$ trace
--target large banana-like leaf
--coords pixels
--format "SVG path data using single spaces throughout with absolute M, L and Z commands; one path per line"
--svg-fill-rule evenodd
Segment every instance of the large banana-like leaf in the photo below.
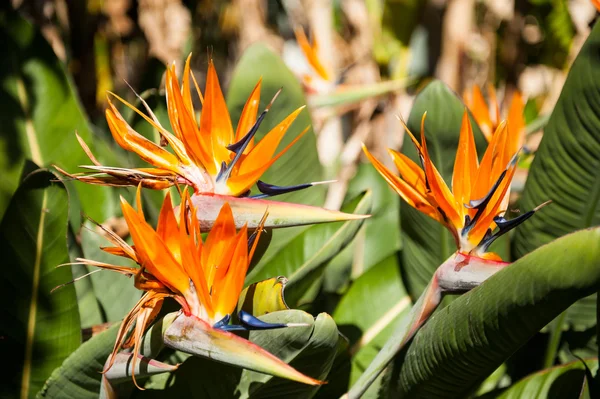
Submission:
M 407 123 L 411 131 L 418 137 L 423 113 L 428 112 L 425 124 L 425 135 L 431 158 L 446 182 L 450 186 L 462 117 L 465 107 L 459 98 L 441 81 L 434 81 L 419 93 L 416 98 Z M 427 285 L 436 269 L 442 263 L 456 250 L 454 242 L 449 232 L 437 222 L 414 209 L 403 201 L 401 205 L 401 221 L 403 236 L 402 267 L 408 290 L 412 298 L 416 300 Z M 471 120 L 478 154 L 482 155 L 486 145 L 484 137 L 474 120 Z M 417 153 L 410 140 L 404 140 L 402 152 L 419 164 Z
M 564 85 L 562 92 L 545 129 L 542 141 L 531 166 L 520 204 L 523 209 L 531 209 L 531 206 L 549 200 L 553 201 L 552 205 L 540 211 L 539 217 L 533 218 L 516 230 L 512 246 L 513 257 L 517 258 L 546 243 L 555 238 L 579 229 L 600 224 L 600 125 L 600 24 L 596 24 L 573 64 Z M 563 327 L 589 328 L 596 324 L 595 308 L 590 312 L 585 311 L 588 307 L 581 301 L 568 310 Z
M 369 190 L 373 192 L 373 205 L 370 218 L 368 218 L 354 240 L 342 251 L 333 258 L 325 270 L 323 288 L 327 292 L 343 292 L 351 280 L 357 278 L 369 269 L 397 252 L 401 246 L 399 209 L 401 204 L 396 193 L 392 191 L 371 164 L 361 163 L 358 167 L 356 174 L 349 183 L 346 198 L 351 199 L 356 197 L 362 192 Z
M 499 399 L 515 399 L 538 398 L 581 398 L 582 389 L 586 378 L 586 365 L 594 375 L 598 367 L 598 359 L 590 359 L 585 362 L 579 360 L 563 365 L 543 370 L 527 377 L 514 384 L 495 398 Z
M 44 398 L 58 398 L 68 396 L 84 399 L 97 399 L 99 394 L 102 376 L 101 371 L 103 370 L 105 362 L 111 352 L 114 345 L 118 330 L 118 326 L 116 325 L 111 328 L 93 337 L 84 343 L 64 361 L 62 365 L 56 369 L 54 371 L 46 382 L 43 389 L 40 393 Z
M 547 200 L 554 201 L 551 205 L 541 210 L 538 215 L 517 229 L 512 244 L 513 256 L 520 257 L 555 238 L 576 230 L 600 224 L 600 142 L 600 24 L 596 23 L 591 33 L 572 66 L 560 96 L 544 132 L 543 138 L 532 164 L 520 204 L 523 209 L 530 209 Z
M 577 300 L 600 289 L 600 228 L 579 231 L 561 238 L 534 251 L 492 276 L 480 286 L 461 296 L 445 308 L 435 313 L 416 335 L 398 369 L 398 396 L 407 398 L 442 395 L 447 398 L 463 397 L 471 391 L 513 353 L 545 325 Z
M 349 351 L 351 356 L 351 369 L 349 385 L 354 384 L 358 378 L 365 370 L 394 331 L 400 320 L 409 314 L 411 304 L 411 300 L 403 286 L 396 257 L 393 255 L 374 266 L 358 278 L 342 298 L 333 314 L 334 319 L 342 333 L 350 339 Z M 370 389 L 365 393 L 366 397 L 376 396 L 378 384 L 374 383 Z M 347 385 L 336 397 L 347 390 Z
M 261 317 L 265 322 L 277 323 L 304 322 L 312 325 L 312 330 L 308 328 L 294 328 L 266 331 L 256 331 L 250 333 L 250 340 L 272 353 L 301 372 L 321 380 L 326 381 L 334 359 L 340 336 L 335 322 L 327 313 L 321 313 L 315 318 L 306 313 L 296 310 L 275 312 Z M 247 370 L 243 370 L 238 388 L 241 393 L 241 397 L 279 397 L 303 399 L 312 397 L 320 387 L 296 383 Z
M 30 159 L 40 166 L 56 164 L 69 171 L 76 171 L 78 165 L 90 163 L 87 157 L 79 145 L 75 135 L 75 131 L 93 148 L 91 129 L 63 67 L 50 46 L 36 29 L 16 12 L 0 11 L 0 41 L 3 46 L 4 59 L 0 66 L 0 81 L 1 99 L 0 124 L 4 133 L 0 136 L 0 147 L 5 148 L 0 157 L 0 168 L 2 172 L 0 179 L 0 215 L 4 210 L 10 197 L 17 187 L 21 169 L 26 159 Z M 116 206 L 108 188 L 77 184 L 76 188 L 84 212 L 96 219 L 101 221 L 114 214 Z
M 132 387 L 130 353 L 121 353 L 117 355 L 117 359 L 111 368 L 106 374 L 102 373 L 107 359 L 113 349 L 118 330 L 120 324 L 115 324 L 111 328 L 97 334 L 77 348 L 60 366 L 54 370 L 39 393 L 37 397 L 50 398 L 77 397 L 83 399 L 93 399 L 101 396 L 102 388 L 106 389 L 108 382 L 105 377 L 113 378 L 110 386 L 118 392 L 123 386 L 125 391 Z M 164 347 L 161 338 L 165 326 L 162 318 L 146 332 L 141 350 L 141 354 L 148 357 L 143 361 L 138 362 L 135 370 L 136 378 L 141 379 L 150 375 L 176 369 L 176 365 L 170 366 L 150 360 L 157 356 Z M 157 363 L 162 367 L 156 367 Z
M 331 223 L 313 226 L 295 238 L 279 251 L 276 257 L 266 262 L 261 262 L 248 274 L 247 281 L 253 282 L 268 278 L 272 276 L 282 275 L 288 277 L 288 283 L 286 287 L 285 296 L 288 305 L 294 308 L 301 302 L 311 302 L 314 293 L 310 288 L 320 281 L 325 265 L 330 260 L 353 239 L 362 224 L 362 220 L 352 220 L 345 222 Z M 366 214 L 370 211 L 372 204 L 372 194 L 368 192 L 344 206 L 342 210 L 356 214 Z
M 299 107 L 306 105 L 306 101 L 301 87 L 294 75 L 285 65 L 279 56 L 274 53 L 262 44 L 255 44 L 246 50 L 235 68 L 229 88 L 227 97 L 228 107 L 231 113 L 232 121 L 236 124 L 246 101 L 258 81 L 262 78 L 260 107 L 262 111 L 280 89 L 282 91 L 271 108 L 256 136 L 258 140 L 273 128 L 282 120 Z M 321 180 L 322 176 L 322 168 L 318 159 L 315 135 L 311 130 L 263 175 L 261 180 L 278 185 L 292 185 Z M 302 203 L 319 205 L 323 202 L 324 187 L 314 187 L 307 190 L 279 197 L 283 200 L 287 199 Z M 289 129 L 281 143 L 279 149 L 285 148 L 299 133 L 312 124 L 309 110 L 304 109 Z
M 70 261 L 67 246 L 68 196 L 64 185 L 56 181 L 57 176 L 46 170 L 38 170 L 28 175 L 17 190 L 10 203 L 0 226 L 0 251 L 3 257 L 1 272 L 3 286 L 0 292 L 1 348 L 2 356 L 7 365 L 0 389 L 0 396 L 27 398 L 34 397 L 51 373 L 80 343 L 80 325 L 75 290 L 71 284 L 55 292 L 50 292 L 54 288 L 73 279 L 70 267 L 55 268 L 56 266 Z
M 222 399 L 272 397 L 309 398 L 319 388 L 271 376 L 237 368 L 229 365 L 221 364 L 205 358 L 183 356 L 185 360 L 170 378 L 169 374 L 152 377 L 145 386 L 146 391 L 135 392 L 135 397 L 162 397 L 217 398 Z M 339 337 L 336 325 L 329 315 L 321 314 L 314 318 L 307 313 L 297 310 L 275 311 L 259 318 L 269 323 L 307 323 L 308 327 L 289 328 L 267 331 L 251 331 L 248 337 L 250 341 L 260 346 L 305 374 L 326 380 L 335 354 Z M 182 359 L 178 354 L 177 358 Z
M 263 122 L 257 136 L 258 140 L 287 116 L 298 108 L 307 104 L 301 87 L 297 79 L 278 56 L 262 44 L 255 44 L 245 51 L 234 70 L 227 96 L 227 102 L 234 125 L 236 125 L 244 105 L 257 82 L 262 78 L 262 85 L 260 107 L 261 111 L 269 103 L 278 90 L 282 90 Z M 261 178 L 265 182 L 282 186 L 293 185 L 322 180 L 322 168 L 318 158 L 315 135 L 311 130 L 269 169 Z M 325 191 L 323 186 L 316 186 L 305 190 L 277 197 L 278 200 L 321 206 L 323 204 Z M 273 232 L 274 237 L 267 252 L 264 256 L 265 260 L 271 258 L 280 248 L 306 228 L 294 228 Z M 312 124 L 309 109 L 304 109 L 287 132 L 280 145 L 278 151 L 288 144 L 304 129 Z M 274 277 L 270 275 L 264 278 Z

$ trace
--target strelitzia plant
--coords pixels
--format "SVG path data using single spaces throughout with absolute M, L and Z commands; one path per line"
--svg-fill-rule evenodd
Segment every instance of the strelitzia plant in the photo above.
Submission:
M 278 124 L 259 141 L 255 143 L 255 136 L 261 124 L 279 93 L 274 97 L 266 108 L 258 115 L 261 86 L 260 79 L 245 104 L 235 132 L 232 123 L 213 63 L 209 62 L 205 90 L 203 95 L 190 68 L 191 55 L 186 61 L 181 85 L 177 77 L 175 64 L 168 66 L 166 73 L 166 97 L 168 114 L 173 133 L 166 130 L 146 102 L 138 96 L 147 113 L 143 112 L 116 94 L 109 95 L 106 117 L 113 138 L 124 149 L 134 153 L 153 167 L 131 168 L 104 166 L 98 161 L 85 143 L 78 137 L 80 144 L 94 165 L 81 166 L 91 172 L 73 174 L 58 168 L 64 174 L 85 183 L 113 186 L 141 186 L 153 189 L 163 189 L 179 184 L 189 185 L 194 191 L 191 200 L 201 212 L 201 228 L 205 231 L 209 230 L 224 203 L 228 202 L 234 213 L 238 229 L 247 222 L 250 228 L 256 228 L 267 208 L 270 212 L 264 226 L 279 227 L 355 219 L 356 216 L 309 206 L 262 200 L 266 198 L 303 189 L 326 182 L 312 182 L 286 187 L 276 186 L 259 180 L 263 173 L 291 148 L 308 131 L 308 127 L 280 152 L 276 151 L 286 132 L 304 107 L 298 108 Z M 130 126 L 112 101 L 112 96 L 138 114 L 157 130 L 161 138 L 160 145 L 149 140 L 137 132 Z M 201 115 L 197 118 L 192 98 L 192 84 L 202 107 Z M 252 197 L 251 190 L 255 183 L 260 193 Z M 172 152 L 162 147 L 171 146 Z
M 499 123 L 480 162 L 477 156 L 473 132 L 466 109 L 463 116 L 452 180 L 452 191 L 446 184 L 430 158 L 424 133 L 425 113 L 421 122 L 421 138 L 420 143 L 405 125 L 406 132 L 417 149 L 421 167 L 405 155 L 390 149 L 389 153 L 399 172 L 399 176 L 389 170 L 363 146 L 365 153 L 376 169 L 405 202 L 419 211 L 439 222 L 449 230 L 455 240 L 457 251 L 438 267 L 428 286 L 413 308 L 406 324 L 401 326 L 404 332 L 402 339 L 396 342 L 389 341 L 357 383 L 355 388 L 349 392 L 349 397 L 358 398 L 379 373 L 371 370 L 381 370 L 408 341 L 426 321 L 439 304 L 444 293 L 453 292 L 465 292 L 477 286 L 510 263 L 503 261 L 498 254 L 489 251 L 489 247 L 495 240 L 534 215 L 537 210 L 549 203 L 545 203 L 508 221 L 504 216 L 507 209 L 511 181 L 515 172 L 519 151 L 513 151 L 519 138 L 520 130 L 512 131 L 508 122 Z
M 113 232 L 106 230 L 107 237 L 114 246 L 102 249 L 108 253 L 133 260 L 140 267 L 126 267 L 80 258 L 76 262 L 105 269 L 133 277 L 133 284 L 144 293 L 138 302 L 122 321 L 112 352 L 106 362 L 104 371 L 108 379 L 122 374 L 131 375 L 134 381 L 139 364 L 144 334 L 155 320 L 166 298 L 173 298 L 181 307 L 181 311 L 163 317 L 163 340 L 166 345 L 182 351 L 317 386 L 321 382 L 302 374 L 255 344 L 228 331 L 237 330 L 262 330 L 300 325 L 266 323 L 241 310 L 238 317 L 240 324 L 230 324 L 230 319 L 236 308 L 249 265 L 262 230 L 262 222 L 254 233 L 249 236 L 247 225 L 237 231 L 230 206 L 226 203 L 220 211 L 213 228 L 203 241 L 196 209 L 190 201 L 187 191 L 183 193 L 178 223 L 169 193 L 165 197 L 155 229 L 146 222 L 142 208 L 140 190 L 137 191 L 137 211 L 122 197 L 121 207 L 133 241 L 131 246 Z M 177 367 L 152 360 L 150 366 L 170 372 Z M 110 373 L 117 362 L 119 371 Z M 126 348 L 132 348 L 132 352 L 120 353 Z

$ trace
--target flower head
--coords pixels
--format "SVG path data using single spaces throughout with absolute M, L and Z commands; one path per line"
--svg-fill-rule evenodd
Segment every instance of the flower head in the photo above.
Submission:
M 257 117 L 260 98 L 261 80 L 257 83 L 242 111 L 237 127 L 234 131 L 225 101 L 213 63 L 209 63 L 204 96 L 190 70 L 190 57 L 187 58 L 181 85 L 177 77 L 174 64 L 168 67 L 166 73 L 166 92 L 168 115 L 173 132 L 166 130 L 143 99 L 137 96 L 146 109 L 147 115 L 116 95 L 112 95 L 141 116 L 159 132 L 162 145 L 170 145 L 172 152 L 149 140 L 134 130 L 126 121 L 109 97 L 106 118 L 113 137 L 122 148 L 135 153 L 153 167 L 145 168 L 123 168 L 103 166 L 94 157 L 87 146 L 80 140 L 81 145 L 95 165 L 83 167 L 92 170 L 92 174 L 66 174 L 81 181 L 100 185 L 136 186 L 141 183 L 145 187 L 161 189 L 180 183 L 192 186 L 196 194 L 220 194 L 234 196 L 245 196 L 263 173 L 306 133 L 308 127 L 278 154 L 276 150 L 286 132 L 304 107 L 298 108 L 272 129 L 260 142 L 256 143 L 254 137 L 273 102 Z M 192 83 L 202 107 L 201 115 L 198 119 L 193 104 L 191 89 Z M 289 191 L 310 186 L 311 183 L 292 187 Z
M 176 218 L 169 194 L 165 197 L 155 229 L 146 222 L 141 206 L 140 193 L 138 188 L 137 211 L 122 198 L 123 214 L 129 228 L 134 245 L 129 245 L 118 236 L 107 231 L 109 239 L 115 246 L 102 248 L 106 252 L 134 260 L 140 267 L 125 267 L 102 263 L 87 259 L 77 259 L 82 263 L 110 270 L 134 277 L 134 285 L 145 292 L 137 304 L 123 320 L 111 357 L 106 366 L 107 370 L 111 368 L 117 354 L 122 348 L 133 347 L 134 357 L 131 365 L 134 370 L 140 349 L 143 335 L 158 313 L 166 296 L 173 298 L 181 305 L 184 315 L 200 321 L 205 328 L 222 330 L 251 329 L 258 326 L 262 329 L 287 327 L 279 324 L 269 325 L 244 312 L 240 317 L 241 326 L 229 325 L 230 315 L 234 312 L 243 286 L 247 270 L 260 235 L 262 228 L 257 229 L 255 234 L 249 236 L 245 225 L 237 232 L 231 210 L 227 203 L 223 206 L 214 226 L 203 242 L 195 211 L 185 191 L 179 211 L 179 224 Z
M 300 62 L 295 58 L 291 59 L 287 63 L 289 66 L 301 80 L 305 90 L 310 94 L 321 93 L 332 91 L 336 85 L 331 70 L 323 63 L 318 54 L 319 44 L 314 36 L 312 42 L 308 40 L 307 36 L 302 28 L 296 28 L 294 32 L 297 41 L 305 61 L 304 63 Z
M 488 142 L 490 142 L 495 131 L 496 132 L 501 122 L 501 111 L 497 100 L 495 88 L 491 85 L 488 86 L 489 108 L 478 85 L 474 85 L 470 93 L 466 90 L 463 95 L 464 102 L 472 113 L 474 118 L 481 129 Z M 512 96 L 508 109 L 506 122 L 510 133 L 511 144 L 509 147 L 509 152 L 516 153 L 523 146 L 525 137 L 525 122 L 523 114 L 525 105 L 521 94 L 516 90 Z
M 517 154 L 511 151 L 513 139 L 507 123 L 501 123 L 493 135 L 481 162 L 478 161 L 472 128 L 466 110 L 463 118 L 457 152 L 454 166 L 451 191 L 430 159 L 424 132 L 425 114 L 421 124 L 421 140 L 420 144 L 405 125 L 406 130 L 418 151 L 421 163 L 421 167 L 405 155 L 390 149 L 389 153 L 400 174 L 398 177 L 389 170 L 363 147 L 367 156 L 374 166 L 398 194 L 411 206 L 441 223 L 452 233 L 460 252 L 490 259 L 500 259 L 497 255 L 486 251 L 490 244 L 498 237 L 533 215 L 539 207 L 512 220 L 506 220 L 503 216 L 507 206 L 511 180 L 515 173 Z

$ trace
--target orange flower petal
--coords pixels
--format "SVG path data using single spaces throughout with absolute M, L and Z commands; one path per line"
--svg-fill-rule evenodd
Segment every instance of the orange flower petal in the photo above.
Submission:
M 517 91 L 515 91 L 512 98 L 509 109 L 507 122 L 508 126 L 508 133 L 509 137 L 508 152 L 512 157 L 524 144 L 525 126 L 525 121 L 523 113 L 525 105 L 521 94 Z
M 425 172 L 431 193 L 430 195 L 434 198 L 437 205 L 443 212 L 448 219 L 457 229 L 463 226 L 463 219 L 459 216 L 458 206 L 450 190 L 433 164 L 430 158 L 426 144 L 424 124 L 425 123 L 426 113 L 424 113 L 421 123 L 421 145 L 423 160 L 425 168 Z
M 109 127 L 115 141 L 123 148 L 129 151 L 134 152 L 142 159 L 156 167 L 169 170 L 175 173 L 180 172 L 180 162 L 176 156 L 165 150 L 133 130 L 125 121 L 113 104 L 109 103 L 110 109 L 106 109 L 106 116 Z
M 173 149 L 176 155 L 180 160 L 184 164 L 189 164 L 190 162 L 185 151 L 183 144 L 176 136 L 169 132 L 165 129 L 156 121 L 149 117 L 124 99 L 113 93 L 109 93 L 114 97 L 140 116 L 149 123 L 152 127 L 156 129 L 160 134 L 169 144 Z M 110 99 L 106 100 L 110 103 Z
M 251 94 L 247 100 L 242 111 L 237 127 L 235 138 L 235 142 L 239 141 L 248 133 L 255 123 L 257 118 L 259 105 L 260 105 L 260 97 L 262 77 L 257 83 Z M 243 153 L 247 153 L 254 147 L 254 139 L 253 137 Z
M 393 161 L 399 172 L 402 179 L 418 192 L 423 194 L 425 197 L 427 191 L 424 172 L 418 165 L 405 155 L 389 148 L 388 151 L 391 156 Z
M 192 219 L 186 217 L 185 209 L 189 206 L 189 195 L 185 192 L 180 209 L 181 210 L 180 223 L 187 225 L 180 227 L 178 238 L 181 246 L 182 262 L 184 269 L 193 282 L 201 305 L 206 312 L 209 318 L 214 318 L 214 309 L 210 293 L 210 287 L 207 282 L 204 269 L 202 265 L 202 259 L 201 255 L 202 247 L 197 245 L 195 236 L 199 233 L 199 229 L 193 229 L 193 221 L 196 214 L 192 214 Z M 191 225 L 188 220 L 192 220 Z M 201 243 L 201 237 L 198 238 Z
M 243 175 L 259 168 L 270 161 L 272 157 L 288 129 L 305 107 L 304 106 L 297 109 L 289 115 L 264 136 L 259 142 L 240 163 L 240 166 L 237 175 Z
M 184 294 L 189 291 L 189 278 L 184 271 L 182 267 L 175 259 L 166 245 L 152 227 L 148 225 L 130 205 L 122 198 L 121 200 L 123 213 L 130 231 L 131 236 L 134 242 L 137 256 L 141 266 L 148 270 L 153 276 L 172 290 Z
M 444 223 L 442 216 L 438 211 L 426 198 L 425 193 L 419 192 L 409 184 L 396 176 L 392 173 L 368 151 L 363 144 L 363 150 L 375 168 L 384 178 L 393 189 L 410 205 L 416 209 L 441 223 Z
M 296 39 L 305 57 L 309 63 L 313 68 L 318 75 L 325 80 L 330 80 L 330 76 L 325 67 L 321 62 L 318 57 L 317 51 L 318 47 L 316 40 L 314 40 L 314 44 L 311 46 L 305 34 L 303 29 L 299 28 L 294 29 Z
M 495 122 L 491 120 L 488 106 L 478 85 L 473 86 L 471 95 L 464 98 L 466 103 L 477 123 L 481 129 L 488 142 L 491 140 Z
M 181 251 L 179 243 L 179 228 L 173 209 L 170 193 L 168 192 L 164 199 L 159 215 L 157 225 L 156 232 L 169 249 L 176 261 L 182 264 Z
M 516 164 L 509 168 L 503 180 L 493 195 L 492 198 L 485 209 L 482 215 L 469 233 L 469 241 L 475 245 L 477 245 L 482 240 L 488 229 L 494 230 L 495 226 L 493 222 L 493 218 L 505 210 L 499 208 L 504 204 L 504 199 L 509 189 L 513 177 L 516 170 Z
M 235 236 L 236 232 L 235 225 L 231 208 L 226 202 L 221 209 L 213 227 L 206 238 L 202 254 L 202 262 L 207 278 L 208 288 L 212 287 L 214 283 L 223 277 L 227 271 L 232 256 L 232 252 L 228 250 L 232 240 Z
M 217 318 L 227 315 L 232 313 L 237 304 L 239 296 L 242 290 L 249 263 L 248 254 L 248 247 L 247 228 L 245 225 L 240 231 L 235 239 L 231 241 L 228 249 L 232 254 L 231 260 L 226 274 L 215 280 L 212 293 L 213 303 L 215 306 L 215 313 Z
M 464 204 L 468 204 L 470 198 L 471 186 L 475 181 L 477 175 L 478 163 L 477 154 L 472 129 L 468 115 L 468 113 L 465 109 L 461 126 L 459 141 L 453 172 L 452 189 L 455 200 L 459 203 L 460 215 L 464 218 L 465 211 Z
M 234 135 L 229 113 L 221 89 L 216 71 L 213 62 L 210 60 L 207 74 L 206 87 L 204 95 L 204 103 L 200 120 L 200 135 L 206 144 L 206 138 L 210 139 L 213 162 L 213 167 L 205 166 L 212 175 L 216 175 L 221 166 L 221 162 L 229 162 L 232 152 L 225 147 L 234 143 Z
M 211 174 L 216 174 L 216 170 L 211 146 L 210 137 L 201 135 L 195 120 L 194 112 L 186 107 L 177 78 L 174 64 L 167 69 L 166 84 L 167 107 L 171 126 L 176 134 L 183 142 L 187 154 L 196 165 L 200 165 Z
M 239 195 L 245 192 L 251 188 L 271 165 L 287 152 L 291 147 L 303 137 L 310 128 L 308 127 L 303 131 L 289 144 L 274 157 L 270 160 L 258 168 L 247 173 L 241 174 L 231 177 L 227 181 L 227 186 L 233 196 Z M 254 148 L 254 152 L 266 137 Z
M 477 176 L 471 190 L 470 200 L 477 200 L 483 198 L 488 192 L 499 176 L 502 171 L 506 168 L 507 164 L 502 162 L 505 158 L 503 144 L 506 145 L 506 123 L 504 122 L 499 125 L 488 146 L 479 166 Z

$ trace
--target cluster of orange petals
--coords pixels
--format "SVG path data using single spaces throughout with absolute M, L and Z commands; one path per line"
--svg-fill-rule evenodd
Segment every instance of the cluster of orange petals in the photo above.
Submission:
M 94 184 L 122 186 L 136 186 L 141 183 L 146 188 L 163 189 L 178 183 L 191 185 L 197 193 L 211 193 L 236 196 L 244 195 L 259 179 L 262 174 L 294 144 L 301 138 L 308 128 L 299 135 L 285 148 L 276 155 L 276 150 L 286 132 L 304 107 L 300 107 L 275 126 L 260 142 L 255 143 L 253 137 L 248 141 L 239 155 L 228 147 L 241 141 L 255 127 L 260 100 L 261 80 L 257 84 L 244 105 L 235 133 L 213 63 L 209 62 L 205 91 L 203 96 L 190 69 L 190 57 L 185 64 L 183 79 L 180 86 L 174 64 L 168 67 L 166 73 L 166 91 L 168 115 L 173 132 L 167 131 L 141 97 L 148 115 L 141 111 L 123 99 L 113 94 L 113 96 L 137 113 L 155 128 L 161 136 L 161 144 L 170 145 L 172 152 L 149 140 L 134 130 L 127 122 L 109 98 L 109 107 L 106 111 L 106 116 L 112 136 L 123 149 L 134 153 L 154 167 L 129 169 L 103 166 L 93 156 L 86 145 L 79 140 L 95 166 L 86 166 L 93 174 L 66 174 L 81 181 Z M 202 111 L 198 119 L 192 98 L 192 82 L 202 107 Z
M 453 171 L 452 191 L 447 185 L 431 160 L 427 146 L 424 128 L 425 114 L 421 124 L 421 139 L 420 144 L 405 125 L 407 132 L 418 151 L 423 168 L 402 153 L 388 149 L 393 161 L 399 172 L 399 176 L 389 170 L 364 148 L 366 155 L 380 173 L 397 193 L 411 206 L 441 223 L 448 228 L 453 235 L 460 251 L 488 258 L 497 258 L 495 254 L 477 251 L 479 245 L 489 231 L 496 227 L 494 218 L 506 210 L 509 188 L 516 166 L 514 159 L 516 142 L 518 138 L 517 132 L 511 132 L 507 123 L 501 123 L 493 135 L 481 162 L 478 161 L 473 132 L 466 110 L 462 122 L 457 153 Z M 482 210 L 470 205 L 478 202 L 489 194 L 495 188 Z
M 253 252 L 262 228 L 258 229 L 253 246 L 249 249 L 247 227 L 236 231 L 232 212 L 227 202 L 222 208 L 214 226 L 203 243 L 195 209 L 190 203 L 187 191 L 183 193 L 178 224 L 170 197 L 166 196 L 161 209 L 156 230 L 146 222 L 141 206 L 140 193 L 138 189 L 137 211 L 122 198 L 122 208 L 134 245 L 130 246 L 114 233 L 108 232 L 108 239 L 116 246 L 103 248 L 106 252 L 131 259 L 138 264 L 140 268 L 117 266 L 86 259 L 77 260 L 83 263 L 114 271 L 134 277 L 136 287 L 147 292 L 123 320 L 107 369 L 111 367 L 117 353 L 122 348 L 134 346 L 133 369 L 139 352 L 142 336 L 161 308 L 164 298 L 171 297 L 180 303 L 185 314 L 195 316 L 211 325 L 234 312 Z M 125 337 L 133 327 L 133 333 L 126 341 Z
M 474 85 L 470 93 L 467 89 L 463 94 L 463 99 L 483 133 L 489 143 L 502 120 L 501 111 L 497 98 L 495 89 L 492 85 L 488 85 L 487 89 L 489 101 L 489 107 L 478 85 Z M 515 91 L 511 98 L 505 120 L 511 135 L 515 137 L 514 146 L 509 150 L 514 154 L 524 145 L 525 128 L 524 109 L 525 105 L 522 96 L 519 91 Z

